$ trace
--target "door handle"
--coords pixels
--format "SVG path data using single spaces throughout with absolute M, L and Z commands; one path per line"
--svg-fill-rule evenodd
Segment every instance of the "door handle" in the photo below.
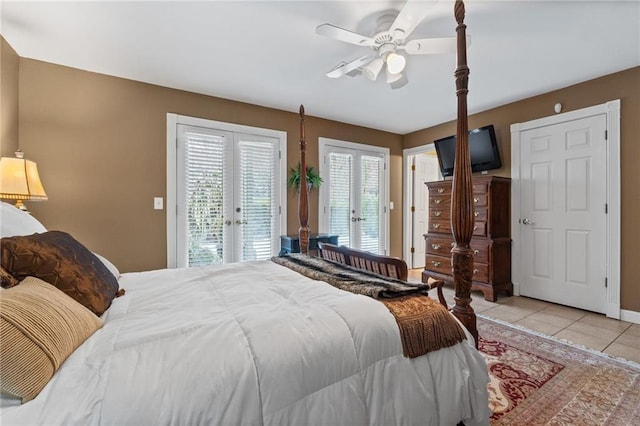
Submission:
M 527 218 L 523 219 L 522 218 L 522 223 L 525 225 L 533 225 L 534 223 L 530 220 Z
M 243 220 L 237 220 L 234 222 L 238 225 L 245 224 L 249 223 L 247 221 Z
M 232 223 L 232 221 L 231 220 L 227 220 L 223 223 L 225 223 L 225 225 L 231 225 Z

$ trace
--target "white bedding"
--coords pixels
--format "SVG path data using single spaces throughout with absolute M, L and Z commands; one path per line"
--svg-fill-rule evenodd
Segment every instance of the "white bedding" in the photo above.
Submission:
M 278 425 L 455 425 L 462 420 L 468 426 L 488 423 L 488 376 L 484 358 L 474 349 L 471 337 L 461 344 L 413 359 L 403 357 L 396 321 L 383 304 L 372 299 L 338 290 L 323 282 L 313 281 L 268 260 L 203 268 L 165 270 L 123 274 L 119 280 L 127 295 L 115 300 L 103 317 L 105 325 L 69 357 L 38 397 L 24 405 L 1 408 L 1 424 L 145 424 Z

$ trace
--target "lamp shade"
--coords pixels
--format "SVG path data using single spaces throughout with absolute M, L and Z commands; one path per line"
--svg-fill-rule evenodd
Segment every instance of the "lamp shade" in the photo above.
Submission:
M 384 65 L 384 61 L 380 58 L 376 58 L 365 67 L 363 68 L 363 72 L 366 77 L 371 80 L 376 80 L 379 73 Z
M 21 200 L 47 200 L 48 198 L 40 179 L 36 163 L 32 161 L 22 158 L 23 152 L 17 151 L 16 158 L 4 157 L 0 158 L 0 198 L 4 199 Z

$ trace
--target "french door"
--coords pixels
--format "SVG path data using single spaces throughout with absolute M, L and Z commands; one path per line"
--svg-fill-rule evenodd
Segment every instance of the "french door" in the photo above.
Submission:
M 175 251 L 176 267 L 183 267 L 266 259 L 278 253 L 282 224 L 281 204 L 282 182 L 280 151 L 280 139 L 272 136 L 213 128 L 212 127 L 177 123 L 176 128 L 176 152 L 175 197 L 176 207 L 175 226 L 176 244 Z
M 339 244 L 380 254 L 386 254 L 388 221 L 387 205 L 388 195 L 388 179 L 386 166 L 388 155 L 388 149 L 321 138 L 319 141 L 321 161 L 320 170 L 324 180 L 320 194 L 320 231 L 338 236 Z

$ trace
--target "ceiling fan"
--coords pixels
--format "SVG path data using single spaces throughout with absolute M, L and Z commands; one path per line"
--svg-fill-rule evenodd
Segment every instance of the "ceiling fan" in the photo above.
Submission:
M 384 14 L 378 18 L 378 24 L 376 32 L 373 36 L 366 36 L 326 23 L 320 25 L 315 28 L 317 34 L 355 45 L 371 48 L 374 52 L 360 57 L 349 62 L 342 62 L 326 74 L 330 78 L 338 78 L 344 75 L 354 76 L 363 74 L 371 80 L 376 80 L 382 69 L 386 64 L 386 81 L 394 90 L 403 86 L 408 82 L 407 75 L 403 72 L 406 65 L 406 59 L 402 52 L 410 55 L 429 54 L 437 54 L 455 52 L 456 42 L 456 37 L 436 38 L 431 38 L 407 40 L 413 30 L 424 19 L 436 2 L 413 1 L 408 0 L 397 14 Z

